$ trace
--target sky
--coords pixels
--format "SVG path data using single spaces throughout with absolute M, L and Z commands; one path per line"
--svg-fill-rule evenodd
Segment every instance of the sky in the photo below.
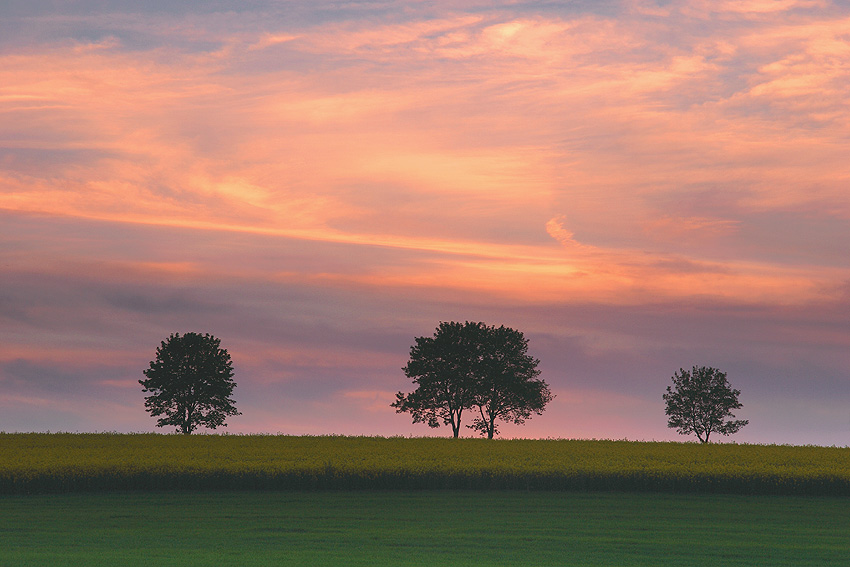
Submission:
M 174 332 L 212 333 L 233 357 L 236 405 L 243 415 L 228 418 L 229 433 L 451 435 L 450 428 L 431 429 L 390 408 L 396 392 L 414 389 L 402 371 L 415 337 L 432 335 L 440 321 L 481 321 L 522 331 L 556 399 L 523 426 L 502 426 L 502 437 L 688 440 L 667 427 L 662 396 L 677 369 L 711 365 L 726 372 L 750 425 L 726 440 L 751 443 L 850 445 L 850 2 L 834 0 L 375 0 L 5 1 L 0 9 L 0 431 L 161 431 L 144 409 L 140 380 L 161 341 Z

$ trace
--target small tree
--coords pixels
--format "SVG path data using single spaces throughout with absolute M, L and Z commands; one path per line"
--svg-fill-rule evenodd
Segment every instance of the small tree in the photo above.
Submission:
M 156 360 L 150 362 L 150 368 L 142 372 L 147 378 L 139 381 L 145 392 L 152 392 L 145 399 L 145 407 L 152 417 L 165 416 L 157 420 L 157 427 L 173 425 L 179 433 L 190 434 L 199 426 L 214 429 L 219 426 L 226 426 L 225 420 L 227 416 L 240 415 L 230 397 L 236 385 L 232 379 L 233 371 L 230 355 L 226 350 L 220 348 L 220 340 L 208 334 L 188 333 L 182 335 L 174 333 L 156 349 Z
M 442 424 L 451 425 L 454 438 L 459 437 L 462 416 L 465 410 L 478 411 L 471 427 L 491 439 L 497 433 L 497 420 L 521 424 L 534 413 L 539 414 L 553 397 L 544 381 L 535 379 L 539 373 L 535 366 L 540 362 L 527 354 L 527 341 L 520 332 L 504 327 L 494 328 L 481 323 L 444 323 L 439 324 L 433 337 L 417 337 L 411 349 L 410 360 L 403 370 L 418 387 L 408 395 L 398 391 L 396 401 L 391 405 L 399 412 L 410 412 L 414 423 L 425 422 L 431 427 L 438 427 Z
M 713 367 L 694 367 L 691 372 L 681 369 L 672 376 L 673 388 L 669 385 L 663 397 L 666 403 L 666 414 L 668 418 L 668 427 L 677 429 L 678 434 L 696 434 L 701 443 L 708 443 L 712 432 L 728 435 L 735 433 L 748 424 L 748 420 L 726 419 L 735 417 L 731 410 L 740 409 L 743 405 L 737 400 L 741 391 L 731 388 L 725 373 Z

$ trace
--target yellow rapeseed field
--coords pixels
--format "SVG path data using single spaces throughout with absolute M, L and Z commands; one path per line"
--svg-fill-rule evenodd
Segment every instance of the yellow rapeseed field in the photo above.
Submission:
M 833 447 L 568 440 L 499 440 L 431 438 L 253 435 L 69 434 L 0 434 L 0 493 L 16 493 L 90 490 L 209 489 L 467 488 L 476 489 L 637 490 L 648 491 L 850 495 L 850 448 Z

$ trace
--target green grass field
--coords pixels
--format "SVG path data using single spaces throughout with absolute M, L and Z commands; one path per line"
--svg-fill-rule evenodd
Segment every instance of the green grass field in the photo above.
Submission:
M 92 493 L 0 496 L 0 566 L 144 566 L 399 565 L 487 565 L 571 565 L 740 566 L 745 565 L 796 566 L 850 565 L 850 516 L 845 499 L 825 497 L 497 491 L 378 491 Z

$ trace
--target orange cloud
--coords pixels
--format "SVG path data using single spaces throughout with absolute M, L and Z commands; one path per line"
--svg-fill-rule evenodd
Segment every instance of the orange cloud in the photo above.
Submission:
M 558 242 L 565 246 L 574 246 L 578 244 L 574 238 L 574 234 L 563 226 L 564 216 L 553 218 L 548 221 L 547 222 L 545 227 L 548 234 Z
M 374 25 L 368 21 L 260 33 L 200 34 L 224 47 L 205 56 L 161 48 L 131 53 L 114 36 L 90 44 L 54 45 L 4 55 L 0 61 L 0 136 L 9 150 L 1 180 L 0 207 L 8 210 L 342 244 L 357 247 L 386 247 L 437 254 L 437 258 L 348 274 L 305 274 L 306 278 L 381 286 L 452 287 L 532 300 L 644 301 L 647 297 L 710 295 L 736 300 L 810 301 L 829 282 L 846 274 L 740 257 L 732 245 L 725 276 L 670 272 L 671 259 L 705 267 L 715 262 L 703 249 L 733 241 L 747 212 L 822 205 L 827 215 L 850 215 L 842 197 L 848 176 L 843 151 L 846 39 L 847 20 L 767 21 L 754 28 L 720 27 L 715 35 L 672 46 L 654 39 L 659 24 L 641 20 L 639 13 L 632 22 L 600 17 L 514 17 L 493 13 Z M 809 7 L 811 2 L 727 2 L 710 9 L 730 14 L 771 14 Z M 722 204 L 741 213 L 733 220 L 718 211 L 695 212 L 711 190 L 722 194 L 730 186 L 741 192 Z M 320 73 L 279 62 L 308 56 L 327 63 Z M 29 150 L 43 152 L 45 167 L 23 163 Z M 521 231 L 523 244 L 505 244 L 509 231 Z M 691 20 L 672 9 L 668 17 L 687 27 Z M 745 75 L 737 84 L 725 81 L 729 72 Z M 796 124 L 802 115 L 812 118 L 817 127 Z M 139 270 L 155 272 L 164 266 L 139 265 Z M 688 253 L 670 246 L 688 241 Z M 547 235 L 568 248 L 554 248 Z

